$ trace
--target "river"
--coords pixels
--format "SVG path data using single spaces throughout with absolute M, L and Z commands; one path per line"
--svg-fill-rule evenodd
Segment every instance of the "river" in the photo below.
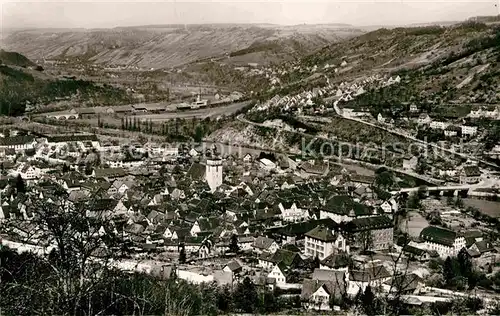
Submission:
M 479 199 L 465 198 L 463 200 L 466 207 L 470 206 L 478 209 L 483 213 L 495 218 L 499 218 L 500 216 L 500 202 L 496 201 L 491 201 Z

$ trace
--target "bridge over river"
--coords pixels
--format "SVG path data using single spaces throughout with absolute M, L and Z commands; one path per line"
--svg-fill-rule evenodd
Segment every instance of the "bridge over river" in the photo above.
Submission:
M 500 188 L 500 180 L 496 179 L 489 179 L 476 184 L 461 184 L 446 186 L 435 186 L 429 187 L 423 186 L 419 187 L 405 188 L 399 190 L 391 191 L 391 194 L 404 193 L 408 193 L 417 192 L 421 190 L 425 192 L 440 192 L 441 194 L 448 191 L 453 191 L 454 195 L 458 195 L 458 192 L 463 191 L 476 190 L 474 189 Z

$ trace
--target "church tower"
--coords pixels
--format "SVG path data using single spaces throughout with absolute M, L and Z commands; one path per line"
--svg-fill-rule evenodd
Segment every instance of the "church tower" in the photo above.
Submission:
M 212 193 L 222 184 L 223 178 L 223 170 L 222 161 L 217 155 L 215 151 L 212 155 L 207 158 L 206 167 L 205 177 L 208 184 L 210 188 Z

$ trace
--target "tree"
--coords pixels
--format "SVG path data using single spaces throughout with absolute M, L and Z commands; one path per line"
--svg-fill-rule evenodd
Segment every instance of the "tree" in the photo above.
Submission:
M 451 284 L 451 282 L 455 276 L 453 269 L 453 265 L 452 260 L 450 257 L 447 257 L 443 265 L 443 275 L 444 279 L 447 284 Z
M 419 157 L 415 171 L 419 174 L 425 174 L 430 168 L 425 159 L 420 157 Z
M 380 189 L 385 189 L 385 190 L 389 189 L 393 186 L 394 182 L 394 178 L 392 173 L 388 170 L 383 170 L 377 173 L 376 172 L 375 181 L 375 185 Z M 376 171 L 378 171 L 383 168 L 381 168 Z
M 459 267 L 461 276 L 468 278 L 472 275 L 473 266 L 471 261 L 470 256 L 465 248 L 462 248 L 459 252 L 457 256 L 458 265 Z
M 361 297 L 361 306 L 364 312 L 368 315 L 374 315 L 375 313 L 374 302 L 375 304 L 375 297 L 374 293 L 373 293 L 370 285 L 368 285 L 365 290 L 362 296 Z
M 464 207 L 464 203 L 462 198 L 459 196 L 458 195 L 455 201 L 455 206 L 458 208 L 462 208 Z
M 217 293 L 217 305 L 218 309 L 224 313 L 226 313 L 230 311 L 232 307 L 232 302 L 231 300 L 232 296 L 229 287 L 226 285 L 219 289 Z
M 407 208 L 412 209 L 419 209 L 421 205 L 420 203 L 420 199 L 418 193 L 414 192 L 412 192 L 409 197 L 407 201 Z
M 68 195 L 65 190 L 56 183 L 50 182 L 44 191 L 45 200 L 40 199 L 35 192 L 27 192 L 26 197 L 27 204 L 33 214 L 29 219 L 10 220 L 4 229 L 7 233 L 14 230 L 28 222 L 32 228 L 29 235 L 24 237 L 21 242 L 33 244 L 42 247 L 46 247 L 46 243 L 52 246 L 44 249 L 50 253 L 46 256 L 37 256 L 30 260 L 35 266 L 28 271 L 30 280 L 17 279 L 2 290 L 2 295 L 14 295 L 12 304 L 9 308 L 15 309 L 12 314 L 48 314 L 69 315 L 84 314 L 97 314 L 101 310 L 94 310 L 93 302 L 99 290 L 107 285 L 111 258 L 115 253 L 109 249 L 120 249 L 120 241 L 112 232 L 108 216 L 113 210 L 97 208 L 99 201 L 97 192 L 92 192 L 90 199 L 73 204 L 68 201 Z M 18 299 L 24 301 L 21 305 L 33 299 L 29 306 L 18 306 L 15 295 L 24 291 L 30 299 L 26 300 L 22 296 Z M 22 313 L 19 308 L 28 309 Z M 99 258 L 99 264 L 93 259 Z M 33 287 L 28 283 L 33 281 Z
M 253 283 L 249 278 L 250 277 L 245 277 L 242 283 L 238 284 L 238 285 L 233 295 L 234 299 L 234 302 L 236 310 L 241 311 L 247 313 L 254 313 L 257 309 L 259 300 L 257 291 L 256 287 Z
M 361 246 L 362 253 L 368 251 L 373 248 L 373 236 L 370 230 L 359 232 L 357 237 Z
M 180 250 L 179 257 L 179 263 L 184 264 L 186 261 L 186 255 L 185 248 L 183 245 Z
M 229 247 L 230 252 L 235 253 L 237 253 L 239 250 L 238 239 L 237 235 L 233 234 L 231 237 L 231 241 Z
M 447 205 L 452 206 L 456 203 L 455 202 L 452 196 L 448 196 L 446 202 L 447 200 Z
M 195 129 L 194 137 L 193 137 L 195 142 L 201 142 L 203 139 L 204 133 L 203 129 L 199 124 Z
M 319 269 L 320 267 L 320 262 L 321 264 L 319 257 L 316 255 L 313 260 L 313 263 L 312 264 L 314 269 Z
M 17 194 L 21 193 L 25 193 L 26 192 L 26 188 L 24 180 L 21 175 L 22 174 L 18 174 L 18 176 L 16 178 L 16 190 Z

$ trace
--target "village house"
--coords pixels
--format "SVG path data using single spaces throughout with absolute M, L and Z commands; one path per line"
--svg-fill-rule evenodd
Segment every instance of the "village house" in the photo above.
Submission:
M 464 166 L 462 170 L 460 171 L 459 176 L 460 180 L 460 184 L 472 184 L 480 182 L 481 178 L 481 172 L 478 166 Z
M 359 270 L 353 270 L 349 271 L 348 276 L 349 280 L 347 293 L 351 296 L 357 295 L 360 291 L 364 292 L 369 285 L 373 289 L 371 290 L 379 291 L 383 288 L 383 284 L 391 279 L 392 275 L 383 265 L 372 265 Z
M 238 274 L 242 272 L 243 270 L 243 268 L 240 263 L 236 260 L 232 260 L 226 264 L 222 270 L 225 272 L 229 272 L 233 274 Z
M 331 310 L 331 302 L 335 299 L 339 300 L 346 295 L 346 277 L 344 272 L 339 272 L 319 269 L 315 269 L 312 279 L 305 279 L 302 284 L 301 299 L 305 308 L 311 310 L 327 311 Z
M 77 143 L 80 148 L 85 148 L 85 143 L 90 143 L 92 147 L 96 149 L 96 150 L 100 150 L 100 142 L 95 134 L 76 134 L 72 135 L 55 135 L 46 137 L 46 144 L 49 146 L 62 146 L 72 142 Z
M 273 253 L 276 252 L 279 247 L 277 243 L 273 239 L 262 236 L 258 236 L 255 240 L 252 246 L 254 252 L 258 254 L 265 252 Z
M 436 251 L 440 257 L 445 258 L 449 256 L 456 256 L 462 248 L 466 247 L 466 242 L 465 238 L 456 232 L 451 230 L 439 227 L 433 226 L 429 226 L 421 230 L 420 237 L 423 242 L 422 246 L 424 249 Z
M 380 112 L 377 117 L 377 120 L 378 122 L 383 124 L 384 122 L 385 124 L 385 119 Z
M 278 287 L 282 287 L 288 283 L 290 283 L 290 269 L 282 262 L 275 264 L 273 268 L 269 274 L 268 273 L 268 278 L 272 278 L 275 279 L 277 288 Z
M 390 199 L 383 202 L 380 206 L 382 210 L 386 213 L 390 214 L 395 213 L 398 211 L 398 205 L 395 199 L 393 198 Z
M 297 222 L 307 220 L 309 216 L 308 212 L 306 209 L 302 209 L 297 207 L 296 203 L 290 202 L 280 202 L 278 206 L 281 212 L 281 213 L 280 217 L 286 222 Z
M 477 126 L 470 126 L 462 125 L 461 127 L 460 125 L 461 131 L 461 135 L 464 136 L 464 135 L 471 136 L 475 136 L 477 133 Z
M 311 230 L 305 234 L 305 255 L 312 257 L 317 257 L 321 260 L 331 255 L 332 253 L 340 251 L 347 252 L 349 251 L 349 247 L 347 244 L 346 240 L 341 233 L 323 225 L 321 225 Z
M 418 157 L 414 156 L 405 156 L 403 160 L 403 169 L 408 170 L 415 170 L 417 166 L 418 162 Z
M 445 130 L 448 126 L 449 124 L 445 122 L 439 121 L 432 121 L 429 126 L 432 129 L 436 129 Z
M 36 142 L 35 138 L 32 136 L 12 136 L 14 137 L 10 137 L 0 138 L 0 149 L 13 149 L 17 152 L 21 151 L 30 150 L 35 148 Z
M 22 163 L 24 164 L 20 164 L 16 171 L 23 179 L 28 180 L 34 180 L 40 178 L 41 174 L 41 169 L 28 163 Z
M 324 219 L 328 218 L 333 220 L 335 223 L 347 222 L 357 218 L 372 216 L 373 212 L 370 208 L 362 204 L 355 201 L 349 196 L 338 195 L 333 197 L 327 201 L 325 206 L 320 210 L 320 219 Z
M 417 113 L 419 110 L 417 105 L 413 103 L 413 104 L 410 105 L 409 111 L 412 113 Z
M 339 252 L 337 253 L 333 253 L 329 256 L 323 259 L 320 263 L 320 269 L 325 270 L 329 270 L 346 271 L 348 270 L 349 262 L 349 254 L 343 252 Z

